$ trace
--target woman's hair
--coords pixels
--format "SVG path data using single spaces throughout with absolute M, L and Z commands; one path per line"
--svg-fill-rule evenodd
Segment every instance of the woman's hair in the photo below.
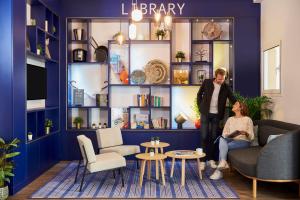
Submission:
M 244 102 L 238 101 L 239 102 L 241 115 L 246 116 L 248 116 L 248 108 L 246 104 Z

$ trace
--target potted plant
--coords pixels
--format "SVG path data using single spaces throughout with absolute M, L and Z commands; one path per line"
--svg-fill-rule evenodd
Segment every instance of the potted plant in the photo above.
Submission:
M 154 146 L 155 144 L 155 138 L 153 137 L 151 137 L 151 145 Z
M 37 44 L 37 55 L 41 55 L 42 53 L 42 51 L 43 49 L 41 44 Z
M 83 119 L 82 118 L 78 116 L 77 118 L 76 116 L 73 122 L 78 130 L 79 129 L 80 129 L 83 122 Z
M 52 30 L 53 34 L 57 33 L 56 32 L 56 27 L 54 26 L 53 25 Z
M 50 129 L 53 127 L 53 123 L 52 120 L 48 119 L 45 119 L 45 130 L 46 134 L 49 134 L 50 133 Z
M 158 145 L 159 145 L 160 141 L 160 138 L 159 137 L 155 137 L 155 144 Z
M 96 124 L 94 122 L 92 125 L 92 129 L 96 129 Z
M 198 106 L 197 99 L 196 97 L 194 100 L 194 103 L 193 108 L 192 108 L 195 114 L 195 119 L 194 124 L 196 129 L 200 129 L 201 125 L 200 114 L 200 110 Z
M 161 29 L 159 29 L 156 31 L 156 35 L 158 39 L 159 40 L 163 40 L 166 34 L 165 30 Z
M 18 143 L 21 142 L 17 139 L 12 140 L 10 143 L 6 143 L 1 137 L 0 140 L 0 199 L 2 200 L 7 199 L 9 194 L 8 185 L 7 187 L 6 183 L 10 183 L 10 178 L 14 176 L 13 172 L 13 166 L 14 168 L 13 161 L 10 159 L 20 154 L 20 152 L 13 152 L 14 148 L 18 147 Z
M 175 54 L 177 55 L 175 56 L 177 60 L 177 62 L 182 62 L 185 58 L 185 53 L 183 51 L 179 51 Z
M 28 141 L 31 141 L 33 139 L 33 135 L 32 132 L 28 132 L 27 137 L 28 137 Z
M 151 157 L 154 156 L 154 149 L 152 147 L 150 150 L 150 155 Z

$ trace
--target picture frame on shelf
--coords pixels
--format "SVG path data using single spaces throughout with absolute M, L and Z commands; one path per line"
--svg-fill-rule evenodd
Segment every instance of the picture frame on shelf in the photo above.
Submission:
M 173 84 L 189 84 L 189 70 L 185 69 L 174 69 L 173 72 Z
M 206 70 L 199 69 L 199 71 L 198 69 L 196 75 L 197 73 L 197 84 L 202 84 L 206 78 Z

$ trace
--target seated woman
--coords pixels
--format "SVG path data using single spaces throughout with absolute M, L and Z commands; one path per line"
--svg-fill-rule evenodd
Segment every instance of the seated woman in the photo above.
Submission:
M 214 172 L 210 177 L 210 179 L 217 180 L 224 176 L 220 170 L 228 168 L 227 159 L 227 154 L 229 150 L 241 148 L 245 148 L 250 146 L 250 142 L 254 139 L 253 127 L 253 123 L 250 117 L 248 117 L 248 108 L 244 103 L 237 101 L 233 106 L 232 110 L 235 114 L 235 116 L 229 117 L 224 127 L 222 136 L 220 137 L 219 144 L 219 163 L 216 170 Z

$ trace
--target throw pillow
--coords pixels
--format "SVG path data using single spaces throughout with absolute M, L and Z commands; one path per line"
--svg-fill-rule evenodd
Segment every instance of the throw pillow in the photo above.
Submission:
M 268 143 L 274 139 L 284 134 L 280 134 L 278 135 L 270 135 L 267 140 L 267 144 Z

